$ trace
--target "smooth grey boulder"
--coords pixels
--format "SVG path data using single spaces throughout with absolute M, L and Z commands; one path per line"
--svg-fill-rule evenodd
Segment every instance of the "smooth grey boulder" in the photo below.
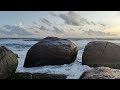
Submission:
M 25 67 L 35 67 L 39 66 L 52 65 L 57 65 L 68 64 L 74 62 L 76 58 L 78 51 L 77 47 L 74 43 L 67 39 L 63 39 L 55 37 L 49 37 L 45 38 L 40 41 L 36 44 L 31 47 L 28 51 L 25 59 L 24 66 Z
M 120 46 L 117 44 L 112 43 L 110 42 L 98 41 L 94 41 L 89 43 L 85 46 L 85 47 L 82 57 L 82 63 L 83 65 L 87 65 L 92 67 L 107 66 L 105 67 L 117 68 L 115 69 L 119 68 L 120 70 Z

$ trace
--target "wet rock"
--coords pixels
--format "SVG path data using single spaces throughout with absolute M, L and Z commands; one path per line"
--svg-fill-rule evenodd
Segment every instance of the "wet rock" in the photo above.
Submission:
M 0 46 L 0 79 L 6 79 L 10 77 L 14 72 L 15 74 L 16 69 L 18 65 L 18 60 L 15 54 L 10 50 L 3 46 Z
M 12 76 L 10 79 L 65 79 L 68 77 L 66 75 L 62 74 L 52 74 L 40 73 L 36 73 L 22 72 L 18 72 L 13 75 Z
M 88 43 L 85 47 L 82 57 L 82 63 L 83 65 L 87 65 L 93 67 L 95 67 L 104 66 L 118 69 L 119 68 L 120 70 L 120 46 L 117 44 L 112 43 L 108 42 L 98 41 L 95 41 Z
M 25 67 L 35 67 L 39 66 L 52 65 L 57 65 L 68 64 L 74 62 L 76 58 L 78 51 L 77 47 L 74 43 L 67 39 L 63 39 L 55 37 L 48 37 L 41 40 L 41 41 L 31 47 L 28 51 L 25 59 L 24 66 Z
M 107 67 L 99 67 L 89 70 L 85 71 L 80 77 L 79 79 L 120 79 L 120 70 L 118 69 L 114 69 Z

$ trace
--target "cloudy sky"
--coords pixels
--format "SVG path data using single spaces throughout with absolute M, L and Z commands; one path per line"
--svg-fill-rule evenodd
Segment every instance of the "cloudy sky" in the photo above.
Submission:
M 82 37 L 105 37 L 120 37 L 120 12 L 118 11 L 0 11 L 0 37 L 40 37 L 40 38 L 49 36 L 66 37 L 73 37 L 77 38 Z

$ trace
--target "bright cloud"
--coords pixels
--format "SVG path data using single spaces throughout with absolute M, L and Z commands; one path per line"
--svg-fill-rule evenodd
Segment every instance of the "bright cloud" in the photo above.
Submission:
M 40 11 L 40 12 L 32 12 L 28 14 L 21 15 L 24 21 L 24 24 L 22 21 L 15 24 L 7 23 L 6 21 L 6 24 L 0 26 L 0 36 L 5 36 L 3 35 L 9 36 L 7 35 L 16 36 L 45 36 L 43 37 L 50 36 L 56 36 L 67 37 L 67 36 L 71 37 L 76 36 L 74 37 L 89 36 L 120 36 L 120 12 L 116 11 L 114 12 L 110 11 L 108 12 L 88 11 L 58 11 L 53 11 L 49 12 L 45 11 L 45 12 Z M 31 15 L 32 16 L 28 19 L 27 18 Z M 0 19 L 2 19 L 2 16 L 0 16 Z M 29 20 L 29 23 L 25 21 Z M 15 21 L 18 21 L 16 18 Z M 26 17 L 24 16 L 27 15 Z M 34 14 L 36 13 L 36 15 Z M 7 15 L 6 13 L 5 15 Z M 38 13 L 38 17 L 37 15 Z

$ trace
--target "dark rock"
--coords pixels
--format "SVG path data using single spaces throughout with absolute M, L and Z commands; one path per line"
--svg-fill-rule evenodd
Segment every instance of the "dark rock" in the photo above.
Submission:
M 15 54 L 10 50 L 3 46 L 1 46 L 0 49 L 0 79 L 6 79 L 10 77 L 14 72 L 15 74 L 16 69 L 18 65 L 18 60 Z
M 12 76 L 10 79 L 66 79 L 68 77 L 66 75 L 60 74 L 53 74 L 39 73 L 35 73 L 23 72 L 19 72 L 17 73 L 16 73 L 13 75 Z
M 85 71 L 80 77 L 79 79 L 120 79 L 120 70 L 118 69 L 114 69 L 107 67 L 99 67 L 89 70 Z
M 41 41 L 31 47 L 28 51 L 25 59 L 24 66 L 25 67 L 34 67 L 48 65 L 57 65 L 68 64 L 74 62 L 76 58 L 78 51 L 77 46 L 69 40 L 65 39 L 61 39 L 56 37 L 48 37 L 41 40 Z
M 44 74 L 40 73 L 42 74 L 38 73 L 33 73 L 32 76 L 33 79 L 66 79 L 68 77 L 66 75 L 60 74 L 48 74 L 42 73 Z
M 15 54 L 18 59 L 19 57 L 19 55 L 15 53 L 13 54 Z
M 120 70 L 120 46 L 116 44 L 108 42 L 98 41 L 95 41 L 88 43 L 85 48 L 82 56 L 82 63 L 83 65 L 87 65 L 92 67 L 107 66 L 105 67 L 117 68 L 115 69 L 119 68 Z
M 24 73 L 20 72 L 21 73 L 15 73 L 9 78 L 12 79 L 32 79 L 31 73 L 25 72 Z

